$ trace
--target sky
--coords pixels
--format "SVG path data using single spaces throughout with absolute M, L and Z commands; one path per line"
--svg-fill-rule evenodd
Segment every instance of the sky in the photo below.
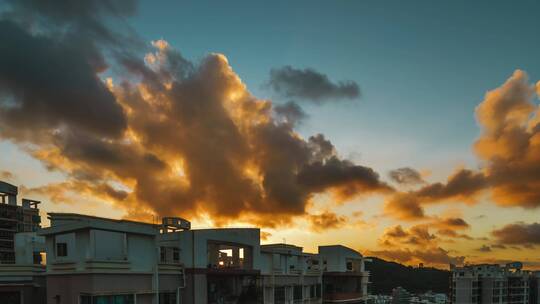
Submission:
M 195 228 L 222 226 L 261 226 L 263 242 L 289 242 L 314 252 L 318 245 L 341 243 L 366 254 L 413 265 L 420 263 L 445 268 L 450 263 L 503 263 L 518 259 L 530 268 L 540 268 L 540 136 L 537 111 L 540 91 L 540 39 L 537 1 L 327 1 L 159 1 L 89 1 L 85 3 L 26 1 L 7 1 L 1 7 L 0 36 L 4 45 L 0 50 L 0 178 L 19 186 L 22 195 L 42 200 L 42 212 L 71 212 L 148 221 L 172 215 L 188 218 Z

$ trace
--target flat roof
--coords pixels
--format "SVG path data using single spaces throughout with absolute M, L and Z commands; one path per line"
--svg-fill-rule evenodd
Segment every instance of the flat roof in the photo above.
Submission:
M 143 222 L 121 219 L 113 219 L 74 213 L 48 213 L 48 217 L 51 221 L 51 226 L 40 230 L 38 235 L 50 235 L 70 232 L 72 231 L 88 229 L 95 229 L 113 231 L 132 233 L 136 234 L 155 235 L 159 234 L 159 225 Z M 60 221 L 56 223 L 55 221 Z

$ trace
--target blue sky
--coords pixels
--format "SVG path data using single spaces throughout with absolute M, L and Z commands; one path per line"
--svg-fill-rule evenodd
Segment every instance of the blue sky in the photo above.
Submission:
M 305 107 L 311 118 L 299 129 L 302 134 L 324 133 L 336 144 L 343 156 L 374 162 L 388 170 L 397 165 L 431 165 L 443 160 L 455 162 L 471 162 L 470 145 L 479 133 L 474 117 L 474 110 L 486 91 L 499 85 L 517 68 L 524 69 L 532 79 L 540 78 L 540 43 L 538 10 L 540 6 L 536 1 L 404 1 L 187 1 L 143 1 L 132 25 L 147 40 L 163 38 L 188 58 L 196 60 L 210 52 L 223 53 L 248 87 L 256 96 L 284 102 L 264 88 L 270 69 L 287 65 L 302 68 L 310 67 L 328 75 L 333 80 L 355 80 L 360 86 L 363 96 L 357 101 Z

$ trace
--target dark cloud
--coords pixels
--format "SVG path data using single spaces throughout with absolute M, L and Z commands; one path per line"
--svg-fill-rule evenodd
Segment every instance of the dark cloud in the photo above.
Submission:
M 25 135 L 30 136 L 67 127 L 79 129 L 108 137 L 119 137 L 126 128 L 126 120 L 122 109 L 104 83 L 98 77 L 96 68 L 89 59 L 85 47 L 67 41 L 60 41 L 52 38 L 30 34 L 11 21 L 0 21 L 0 38 L 4 42 L 0 48 L 0 96 L 0 124 L 5 136 L 16 138 Z
M 424 217 L 424 212 L 423 205 L 453 199 L 471 201 L 476 194 L 485 189 L 487 184 L 486 177 L 481 173 L 465 169 L 461 169 L 456 172 L 450 177 L 446 183 L 435 183 L 427 185 L 417 190 L 406 192 L 396 194 L 385 203 L 385 211 L 389 214 L 399 218 L 408 220 L 413 219 L 419 219 Z
M 302 122 L 307 116 L 307 115 L 299 105 L 292 101 L 290 101 L 284 104 L 278 104 L 274 106 L 274 111 L 277 115 L 277 119 L 283 122 L 289 123 L 293 125 L 296 125 Z
M 420 184 L 425 182 L 422 178 L 420 173 L 414 169 L 412 168 L 406 167 L 402 167 L 404 168 L 400 168 L 390 171 L 389 173 L 389 177 L 395 182 L 399 184 L 404 184 L 409 185 Z
M 490 252 L 492 251 L 490 246 L 484 245 L 483 245 L 475 250 L 478 250 L 476 251 L 487 253 L 485 252 Z
M 540 245 L 540 223 L 533 223 L 529 224 L 523 223 L 513 223 L 505 226 L 499 229 L 492 231 L 492 235 L 494 236 L 497 243 L 501 245 Z
M 354 81 L 341 81 L 337 83 L 332 82 L 327 76 L 312 69 L 296 69 L 290 66 L 286 66 L 278 69 L 271 69 L 270 74 L 269 87 L 277 93 L 284 97 L 290 98 L 294 98 L 319 104 L 330 100 L 353 99 L 358 98 L 360 94 L 359 86 Z
M 310 226 L 312 231 L 316 232 L 320 232 L 325 231 L 331 229 L 335 229 L 343 227 L 347 222 L 347 218 L 343 216 L 340 216 L 332 212 L 326 211 L 324 213 L 309 216 Z

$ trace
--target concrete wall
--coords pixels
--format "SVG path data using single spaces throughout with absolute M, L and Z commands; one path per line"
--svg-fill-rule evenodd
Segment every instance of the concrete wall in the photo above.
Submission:
M 57 304 L 57 298 L 60 304 L 78 304 L 80 293 L 105 293 L 109 294 L 120 293 L 144 293 L 152 290 L 152 274 L 139 274 L 134 273 L 130 274 L 79 274 L 49 275 L 47 278 L 47 304 Z M 137 298 L 137 303 L 152 303 L 152 296 L 142 296 Z M 143 302 L 144 299 L 150 299 L 150 302 Z
M 160 245 L 177 243 L 179 245 L 180 251 L 180 261 L 184 264 L 186 268 L 207 268 L 208 262 L 208 241 L 240 244 L 251 247 L 253 262 L 253 269 L 260 270 L 261 266 L 260 249 L 260 230 L 249 228 L 226 228 L 224 229 L 207 229 L 183 231 L 176 232 L 160 235 L 158 242 Z

